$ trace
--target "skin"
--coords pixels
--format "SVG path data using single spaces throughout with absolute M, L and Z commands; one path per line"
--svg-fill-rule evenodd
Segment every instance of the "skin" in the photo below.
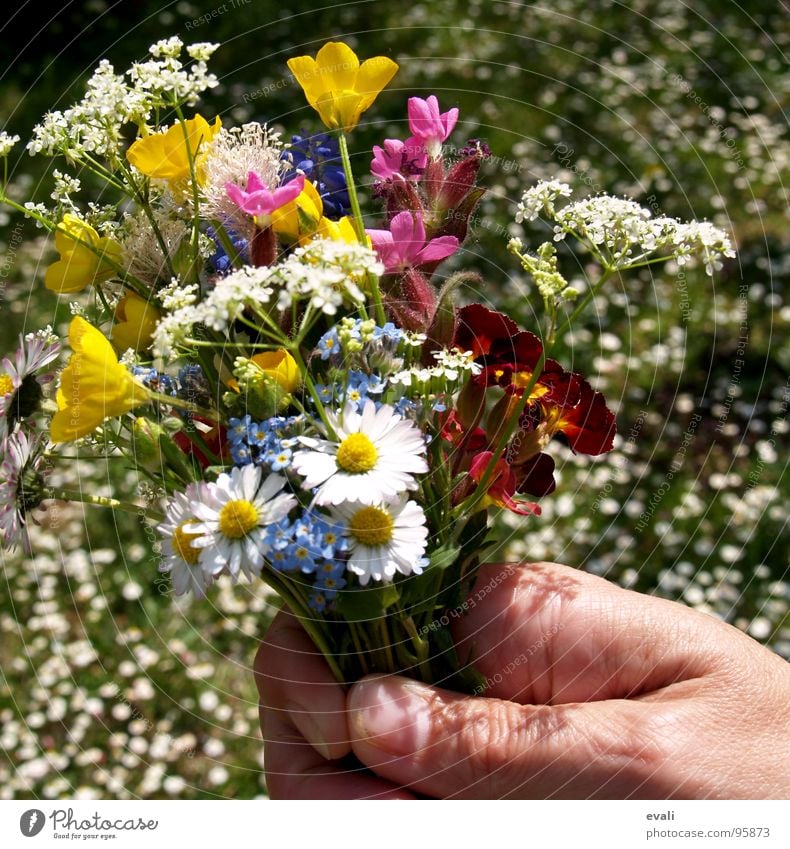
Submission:
M 295 618 L 285 611 L 277 615 L 255 659 L 268 788 L 272 798 L 312 799 L 411 798 L 790 798 L 790 665 L 730 625 L 681 605 L 619 588 L 600 578 L 554 563 L 483 566 L 470 598 L 476 601 L 467 614 L 452 620 L 459 657 L 470 657 L 491 685 L 481 696 L 465 696 L 399 676 L 367 676 L 347 690 L 336 684 L 329 669 Z

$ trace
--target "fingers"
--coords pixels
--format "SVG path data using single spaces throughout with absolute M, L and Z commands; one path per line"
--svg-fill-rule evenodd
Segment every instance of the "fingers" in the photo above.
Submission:
M 330 669 L 295 617 L 284 609 L 276 617 L 269 629 L 256 655 L 254 670 L 262 706 L 285 713 L 289 721 L 314 748 L 327 760 L 341 759 L 350 752 L 344 691 L 334 678 Z
M 267 787 L 273 799 L 410 799 L 412 795 L 387 781 L 373 776 L 349 755 L 350 749 L 345 692 L 335 680 L 328 666 L 295 618 L 288 611 L 281 611 L 274 620 L 255 658 L 254 669 L 261 702 L 260 713 Z
M 349 703 L 353 750 L 358 759 L 384 778 L 437 798 L 660 798 L 672 790 L 659 786 L 657 770 L 666 757 L 649 731 L 654 725 L 647 704 L 623 701 L 555 706 L 525 706 L 498 699 L 469 697 L 431 687 L 397 676 L 371 676 L 357 683 L 350 691 Z
M 725 662 L 734 637 L 727 626 L 677 604 L 627 591 L 594 576 L 555 563 L 483 566 L 467 603 L 465 614 L 453 618 L 453 631 L 459 657 L 475 666 L 487 680 L 486 694 L 522 703 L 553 704 L 623 698 L 644 695 L 682 681 L 706 675 L 716 664 Z

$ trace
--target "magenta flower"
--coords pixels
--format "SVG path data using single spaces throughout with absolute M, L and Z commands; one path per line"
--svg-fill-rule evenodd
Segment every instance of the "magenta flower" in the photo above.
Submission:
M 374 156 L 371 166 L 371 174 L 382 182 L 400 179 L 418 179 L 427 164 L 427 156 L 421 142 L 411 148 L 398 139 L 386 139 L 383 143 L 383 148 L 376 145 L 373 149 Z
M 457 123 L 459 111 L 456 107 L 444 113 L 440 113 L 438 101 L 435 95 L 431 95 L 426 99 L 411 97 L 408 101 L 409 126 L 413 136 L 406 142 L 406 146 L 416 143 L 423 145 L 432 159 L 437 159 L 441 152 L 441 146 L 451 133 Z
M 441 261 L 455 252 L 460 244 L 455 236 L 444 236 L 433 239 L 426 243 L 426 235 L 421 214 L 404 211 L 394 216 L 390 224 L 390 230 L 367 230 L 373 246 L 385 268 L 385 273 L 397 273 L 412 267 L 417 267 Z
M 233 183 L 229 182 L 224 185 L 230 199 L 244 212 L 256 218 L 256 223 L 262 226 L 268 226 L 268 218 L 277 210 L 297 197 L 302 191 L 304 187 L 304 176 L 300 175 L 282 187 L 275 189 L 272 193 L 255 172 L 249 171 L 248 176 L 246 190 L 242 189 Z

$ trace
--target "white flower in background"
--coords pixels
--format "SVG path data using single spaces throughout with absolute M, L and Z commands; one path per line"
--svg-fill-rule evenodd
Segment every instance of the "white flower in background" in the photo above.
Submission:
M 209 502 L 208 484 L 200 482 L 189 484 L 183 493 L 177 491 L 168 502 L 165 521 L 156 527 L 158 532 L 163 538 L 162 549 L 163 558 L 159 566 L 159 571 L 170 574 L 176 595 L 183 595 L 190 591 L 198 598 L 204 598 L 207 588 L 214 582 L 210 572 L 202 568 L 199 561 L 201 550 L 192 543 L 201 536 L 193 530 L 198 520 L 194 517 L 193 504 Z
M 295 496 L 281 492 L 288 481 L 283 477 L 274 473 L 264 477 L 259 466 L 234 467 L 230 474 L 221 474 L 215 483 L 209 484 L 205 499 L 192 501 L 191 509 L 199 522 L 190 526 L 190 533 L 201 534 L 193 543 L 202 548 L 200 563 L 205 570 L 215 576 L 227 570 L 235 584 L 241 572 L 248 578 L 259 575 L 269 547 L 265 540 L 265 527 L 283 519 L 297 503 Z
M 360 584 L 367 585 L 371 579 L 378 581 L 389 581 L 398 573 L 405 575 L 421 573 L 428 561 L 424 556 L 427 544 L 428 532 L 424 511 L 420 505 L 403 496 L 393 502 L 364 505 L 349 503 L 341 505 L 332 511 L 332 519 L 344 527 L 343 535 L 348 539 L 349 548 L 348 570 L 359 577 Z
M 424 437 L 414 423 L 402 418 L 391 406 L 383 405 L 377 410 L 374 401 L 367 400 L 360 414 L 353 403 L 346 404 L 342 414 L 327 413 L 330 424 L 337 435 L 337 442 L 300 437 L 300 441 L 309 449 L 296 452 L 291 463 L 294 470 L 304 477 L 303 489 L 318 488 L 314 503 L 321 505 L 337 505 L 343 502 L 359 502 L 371 504 L 398 497 L 404 491 L 418 489 L 414 475 L 427 472 L 428 468 L 425 458 L 426 446 Z
M 23 431 L 16 431 L 8 436 L 3 443 L 3 460 L 0 466 L 0 537 L 5 548 L 13 548 L 21 542 L 26 542 L 25 534 L 27 513 L 41 503 L 43 495 L 43 474 L 41 468 L 44 460 L 43 451 L 45 440 L 41 434 L 28 434 Z
M 258 123 L 248 123 L 239 128 L 227 129 L 223 127 L 213 140 L 204 162 L 205 180 L 202 188 L 204 197 L 202 212 L 207 219 L 218 219 L 238 234 L 249 238 L 252 234 L 253 218 L 245 213 L 228 197 L 225 183 L 233 183 L 245 190 L 249 172 L 255 172 L 271 190 L 279 185 L 281 173 L 285 165 L 280 158 L 282 147 L 279 134 Z

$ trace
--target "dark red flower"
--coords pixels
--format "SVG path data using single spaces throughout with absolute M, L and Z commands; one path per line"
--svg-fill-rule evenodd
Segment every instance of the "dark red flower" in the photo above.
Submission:
M 509 339 L 519 332 L 518 326 L 514 321 L 504 314 L 490 310 L 480 304 L 472 304 L 458 310 L 456 334 L 453 342 L 453 346 L 463 351 L 471 351 L 475 359 L 489 353 L 493 344 L 499 340 Z
M 554 476 L 555 462 L 551 456 L 545 453 L 539 453 L 520 464 L 515 464 L 511 466 L 516 479 L 516 488 L 518 492 L 527 494 L 537 497 L 542 497 L 551 493 L 556 489 L 556 483 Z
M 488 490 L 481 503 L 483 507 L 493 504 L 507 509 L 520 515 L 540 515 L 541 509 L 536 503 L 514 498 L 517 488 L 517 480 L 514 471 L 504 458 L 500 458 L 496 463 L 493 473 L 488 483 Z M 472 461 L 469 471 L 470 477 L 478 484 L 482 481 L 485 471 L 494 455 L 489 450 L 477 454 Z
M 207 457 L 197 440 L 192 440 L 186 430 L 179 431 L 173 436 L 173 440 L 184 453 L 195 458 L 203 469 L 220 461 L 224 462 L 223 453 L 227 438 L 227 428 L 223 425 L 218 425 L 198 416 L 194 416 L 192 422 L 186 425 L 194 430 L 199 428 L 200 436 L 208 451 L 213 454 L 214 458 Z
M 580 387 L 580 399 L 574 406 L 564 406 L 547 404 L 545 408 L 547 429 L 552 435 L 557 432 L 564 433 L 573 451 L 590 455 L 598 455 L 612 450 L 616 427 L 614 414 L 607 408 L 603 393 L 593 390 L 587 381 L 579 375 L 575 375 Z

